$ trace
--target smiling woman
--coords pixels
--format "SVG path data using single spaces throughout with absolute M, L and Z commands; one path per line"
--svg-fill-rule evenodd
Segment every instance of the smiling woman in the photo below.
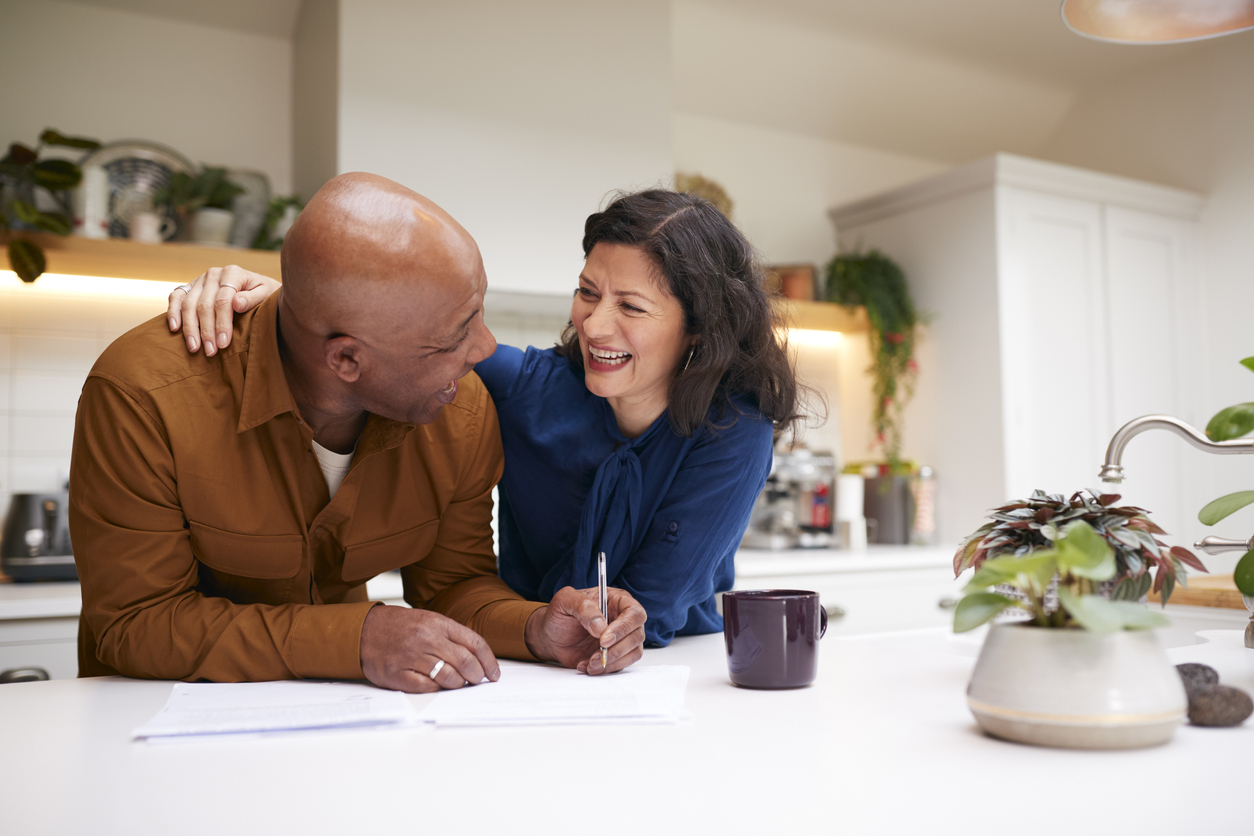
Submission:
M 500 574 L 520 594 L 543 601 L 564 585 L 596 586 L 596 553 L 605 551 L 612 585 L 627 590 L 646 607 L 646 640 L 660 646 L 675 636 L 721 630 L 715 598 L 734 581 L 733 559 L 752 508 L 771 467 L 773 431 L 797 420 L 797 386 L 751 245 L 723 215 L 702 199 L 661 189 L 621 196 L 587 220 L 583 245 L 586 260 L 572 304 L 571 320 L 557 348 L 520 350 L 504 346 L 477 367 L 500 413 L 506 464 L 500 487 Z

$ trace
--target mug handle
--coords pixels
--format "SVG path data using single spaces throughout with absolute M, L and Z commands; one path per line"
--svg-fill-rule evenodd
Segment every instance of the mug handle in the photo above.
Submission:
M 826 608 L 820 603 L 819 609 L 821 617 L 821 626 L 818 638 L 822 639 L 828 627 L 828 616 Z

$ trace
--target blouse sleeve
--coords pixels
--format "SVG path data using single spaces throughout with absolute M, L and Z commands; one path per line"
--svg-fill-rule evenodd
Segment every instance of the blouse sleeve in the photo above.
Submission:
M 756 500 L 769 474 L 772 458 L 772 425 L 767 421 L 741 418 L 736 424 L 692 447 L 655 514 L 642 543 L 615 579 L 615 584 L 631 593 L 647 611 L 646 642 L 664 647 L 688 622 L 691 608 L 710 600 L 717 591 L 729 588 L 734 578 L 734 557 Z
M 513 395 L 521 373 L 525 352 L 512 346 L 498 344 L 495 353 L 488 358 L 476 364 L 474 370 L 483 382 L 495 404 L 499 405 Z

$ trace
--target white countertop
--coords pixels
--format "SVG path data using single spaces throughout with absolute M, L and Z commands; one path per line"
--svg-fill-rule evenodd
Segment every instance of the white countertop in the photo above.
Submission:
M 670 726 L 553 727 L 314 733 L 283 738 L 158 746 L 131 742 L 130 731 L 162 707 L 172 684 L 113 678 L 0 685 L 0 784 L 5 832 L 238 834 L 387 832 L 664 834 L 677 833 L 1017 834 L 1164 834 L 1249 832 L 1248 761 L 1254 746 L 1254 724 L 1234 729 L 1180 728 L 1166 747 L 1124 752 L 1045 750 L 983 737 L 965 706 L 964 691 L 980 640 L 940 629 L 823 640 L 818 681 L 811 688 L 773 692 L 736 689 L 727 680 L 721 635 L 692 637 L 646 652 L 642 664 L 686 664 L 693 668 L 686 700 L 692 719 Z M 1210 641 L 1170 650 L 1174 662 L 1199 661 L 1216 666 L 1225 682 L 1254 692 L 1254 656 L 1236 630 L 1202 634 Z

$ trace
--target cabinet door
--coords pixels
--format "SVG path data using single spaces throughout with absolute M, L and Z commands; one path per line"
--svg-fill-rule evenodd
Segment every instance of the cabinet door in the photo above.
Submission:
M 1129 419 L 1156 412 L 1197 420 L 1186 415 L 1188 404 L 1195 403 L 1190 384 L 1201 364 L 1192 354 L 1200 331 L 1195 322 L 1197 312 L 1193 300 L 1199 291 L 1189 289 L 1191 224 L 1186 221 L 1110 206 L 1104 209 L 1105 221 L 1111 398 L 1111 433 Z M 1204 455 L 1190 451 L 1182 440 L 1163 432 L 1150 432 L 1131 441 L 1122 458 L 1127 476 L 1121 492 L 1127 502 L 1149 509 L 1160 525 L 1183 541 L 1186 523 L 1192 517 L 1185 505 L 1185 455 Z
M 1103 236 L 1101 207 L 1093 202 L 1045 195 L 1017 188 L 998 187 L 999 305 L 1005 445 L 1005 486 L 1010 498 L 1028 496 L 1034 488 L 1066 494 L 1095 484 L 1109 434 L 1106 303 L 1103 275 Z

